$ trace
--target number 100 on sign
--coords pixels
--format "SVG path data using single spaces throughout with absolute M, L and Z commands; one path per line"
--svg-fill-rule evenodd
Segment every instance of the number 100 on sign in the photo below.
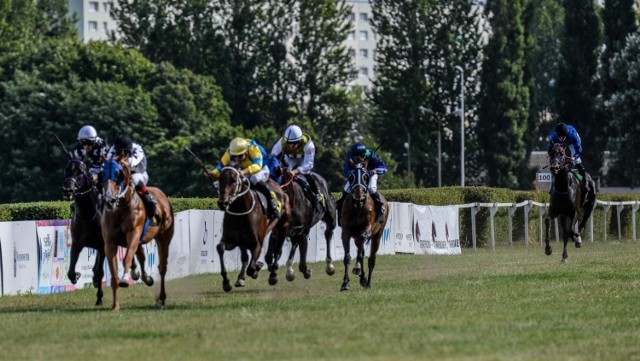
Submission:
M 537 173 L 537 181 L 540 183 L 544 183 L 551 182 L 552 180 L 552 178 L 551 173 Z

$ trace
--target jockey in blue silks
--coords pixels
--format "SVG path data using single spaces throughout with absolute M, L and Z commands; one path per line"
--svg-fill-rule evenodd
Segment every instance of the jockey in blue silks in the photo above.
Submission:
M 550 156 L 555 144 L 561 144 L 569 149 L 572 160 L 572 164 L 578 171 L 582 178 L 582 185 L 586 192 L 590 191 L 586 175 L 586 171 L 580 157 L 583 151 L 580 136 L 573 126 L 562 123 L 558 123 L 549 138 L 547 151 Z
M 348 178 L 357 165 L 366 161 L 367 169 L 370 173 L 370 177 L 368 186 L 368 190 L 374 201 L 377 218 L 377 222 L 384 222 L 386 210 L 380 198 L 380 195 L 377 190 L 377 182 L 378 176 L 387 173 L 387 167 L 383 160 L 378 157 L 376 153 L 369 149 L 361 143 L 357 143 L 351 147 L 346 157 L 343 168 L 343 177 Z M 349 188 L 349 182 L 347 181 L 343 190 L 341 198 L 337 201 L 336 205 L 338 212 L 338 220 L 341 220 L 341 210 L 344 200 L 348 194 Z

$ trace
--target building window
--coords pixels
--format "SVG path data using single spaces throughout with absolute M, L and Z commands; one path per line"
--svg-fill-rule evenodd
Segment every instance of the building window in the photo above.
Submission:
M 349 54 L 352 59 L 354 59 L 356 55 L 355 50 L 353 49 L 349 49 Z
M 359 39 L 362 40 L 368 40 L 368 32 L 366 31 L 360 31 L 360 35 Z
M 360 13 L 359 16 L 359 20 L 362 22 L 367 22 L 368 20 L 368 14 L 366 13 Z
M 359 70 L 359 75 L 362 76 L 368 76 L 368 68 L 364 67 L 361 67 Z
M 108 22 L 104 21 L 106 22 L 103 22 L 103 28 L 105 33 L 108 34 L 109 29 L 108 28 Z
M 369 87 L 367 85 L 363 85 L 365 86 L 362 86 L 362 89 L 363 93 L 367 93 L 369 91 Z
M 95 1 L 91 1 L 90 3 L 89 1 L 89 11 L 92 12 L 98 12 L 99 10 L 99 3 Z
M 108 13 L 109 11 L 109 3 L 107 2 L 103 2 L 103 7 L 104 11 Z
M 360 49 L 359 53 L 360 57 L 364 58 L 368 58 L 368 50 L 366 49 Z
M 350 40 L 354 40 L 355 38 L 355 31 L 350 31 L 348 34 L 347 39 Z
M 353 13 L 351 13 L 348 15 L 348 19 L 351 21 L 355 21 L 355 13 L 351 12 Z
M 377 50 L 373 50 L 372 52 L 372 56 L 373 60 L 377 60 L 378 56 L 378 54 Z
M 88 23 L 88 27 L 89 31 L 94 32 L 98 30 L 98 23 L 95 21 L 89 21 Z

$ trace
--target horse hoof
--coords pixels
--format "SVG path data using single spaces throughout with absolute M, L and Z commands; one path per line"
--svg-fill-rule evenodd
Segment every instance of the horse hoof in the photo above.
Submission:
M 582 246 L 582 242 L 576 242 L 575 244 L 575 248 L 581 248 Z
M 306 271 L 308 272 L 304 272 L 304 278 L 306 279 L 310 279 L 312 275 L 312 271 L 310 270 Z
M 245 285 L 245 280 L 241 279 L 238 279 L 235 284 L 235 287 L 244 287 Z
M 332 264 L 328 264 L 325 270 L 327 275 L 332 276 L 335 274 L 335 268 Z
M 364 279 L 362 280 L 360 280 L 360 285 L 365 288 L 369 288 L 369 286 Z
M 264 265 L 264 263 L 260 261 L 256 261 L 256 265 L 255 268 L 256 272 L 260 271 Z
M 145 284 L 150 287 L 151 286 L 154 284 L 154 279 L 150 276 L 148 277 L 144 280 L 144 282 Z
M 102 302 L 103 301 L 100 300 L 96 301 L 95 305 L 96 307 L 101 306 L 102 306 Z
M 287 281 L 291 282 L 295 280 L 295 274 L 291 273 L 287 273 L 286 276 Z
M 158 299 L 156 302 L 156 307 L 161 310 L 164 310 L 165 308 L 165 304 L 164 300 L 162 300 Z
M 269 285 L 273 286 L 277 284 L 278 282 L 278 278 L 274 276 L 275 277 L 270 277 L 268 283 L 269 281 Z
M 131 269 L 130 274 L 131 278 L 135 281 L 139 280 L 140 278 L 140 272 L 136 269 Z
M 568 260 L 565 258 L 564 257 L 561 261 L 561 263 L 565 263 L 564 264 L 568 263 Z
M 352 271 L 353 274 L 359 276 L 361 272 L 362 271 L 358 268 L 354 268 Z
M 341 290 L 339 291 L 348 291 L 350 288 L 348 284 L 344 284 L 341 286 Z
M 549 246 L 549 248 L 545 248 L 545 253 L 546 255 L 550 255 L 552 254 L 552 250 Z
M 224 284 L 223 285 L 223 290 L 226 292 L 230 292 L 232 290 L 232 286 L 230 284 L 226 283 Z
M 129 283 L 125 281 L 119 281 L 118 284 L 119 287 L 125 288 L 129 287 Z

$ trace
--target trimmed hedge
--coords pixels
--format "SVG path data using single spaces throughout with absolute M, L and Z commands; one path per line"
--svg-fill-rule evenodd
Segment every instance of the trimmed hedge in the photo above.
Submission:
M 394 189 L 380 191 L 390 201 L 401 202 L 425 205 L 443 205 L 477 203 L 516 203 L 528 200 L 540 202 L 549 202 L 548 192 L 518 191 L 500 188 L 480 187 L 441 187 L 436 188 Z M 69 206 L 71 202 L 59 201 L 19 203 L 0 205 L 0 221 L 15 221 L 49 219 L 69 219 L 71 214 Z M 611 207 L 605 219 L 603 207 L 598 205 L 593 213 L 594 233 L 594 240 L 604 240 L 605 224 L 608 240 L 618 240 L 618 224 L 615 207 Z M 218 209 L 216 198 L 169 198 L 175 212 L 193 209 Z M 490 244 L 490 208 L 481 208 L 476 217 L 477 234 L 477 246 L 481 247 Z M 501 207 L 495 215 L 495 239 L 497 244 L 508 244 L 508 227 L 507 208 Z M 471 213 L 469 209 L 462 209 L 460 213 L 460 241 L 463 246 L 472 246 L 471 222 Z M 529 213 L 529 243 L 539 242 L 539 207 L 533 207 Z M 513 218 L 513 242 L 524 242 L 524 211 L 519 207 Z M 624 206 L 620 219 L 622 239 L 631 239 L 632 233 L 631 206 Z M 640 201 L 640 194 L 598 194 L 598 199 L 606 201 Z M 589 225 L 584 234 L 584 240 L 589 240 Z M 340 198 L 340 193 L 333 193 L 335 199 Z M 552 240 L 556 239 L 552 233 Z M 639 221 L 635 227 L 639 227 Z M 636 229 L 638 236 L 640 232 Z

